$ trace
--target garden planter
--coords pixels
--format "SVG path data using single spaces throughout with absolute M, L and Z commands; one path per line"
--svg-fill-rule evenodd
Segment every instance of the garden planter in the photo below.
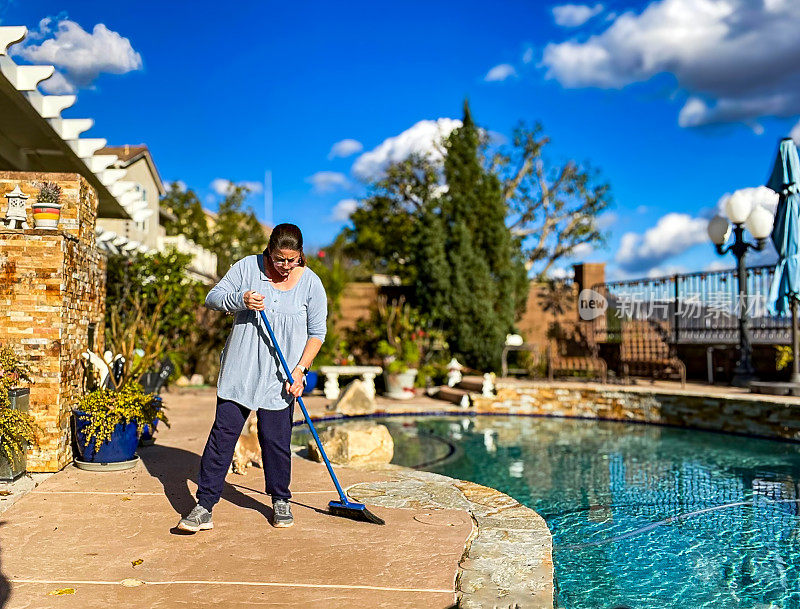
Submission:
M 26 454 L 24 450 L 21 454 L 11 458 L 0 452 L 0 481 L 10 481 L 14 480 L 26 472 Z M 10 402 L 10 408 L 26 412 L 28 411 L 29 401 L 29 388 L 9 389 L 8 394 Z
M 384 377 L 386 385 L 386 397 L 394 399 L 410 399 L 415 396 L 414 387 L 414 383 L 419 370 L 416 369 L 408 369 L 400 373 L 394 373 L 384 372 Z
M 55 203 L 41 203 L 37 202 L 32 204 L 32 210 L 36 229 L 56 229 L 60 218 L 61 204 Z
M 0 481 L 13 481 L 26 472 L 26 455 L 24 451 L 22 453 L 9 459 L 5 454 L 0 452 Z
M 88 423 L 79 417 L 80 411 L 75 410 L 76 440 L 80 458 L 74 460 L 77 467 L 84 469 L 125 469 L 133 467 L 139 461 L 135 453 L 138 443 L 138 433 L 136 420 L 125 424 L 119 422 L 113 431 L 110 440 L 97 447 L 94 440 L 87 446 L 85 430 Z
M 142 433 L 139 439 L 139 446 L 150 446 L 155 443 L 155 439 L 154 435 L 157 430 L 158 423 L 158 419 L 154 419 L 152 422 L 144 425 Z
M 144 425 L 142 433 L 139 439 L 139 446 L 152 446 L 155 442 L 154 435 L 157 429 L 159 419 L 155 418 L 152 422 Z M 152 399 L 159 405 L 159 411 L 163 400 L 161 397 L 156 396 Z

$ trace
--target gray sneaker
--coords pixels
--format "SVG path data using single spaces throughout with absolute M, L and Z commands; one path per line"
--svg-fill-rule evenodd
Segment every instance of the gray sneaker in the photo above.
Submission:
M 289 501 L 285 499 L 277 499 L 273 501 L 273 526 L 279 528 L 291 527 L 294 523 Z
M 177 526 L 179 530 L 191 532 L 196 532 L 202 530 L 208 530 L 213 528 L 212 516 L 210 512 L 199 504 L 197 504 L 187 516 L 181 519 Z

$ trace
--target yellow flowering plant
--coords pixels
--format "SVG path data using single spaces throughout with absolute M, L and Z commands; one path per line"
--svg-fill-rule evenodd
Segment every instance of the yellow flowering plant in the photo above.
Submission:
M 155 395 L 145 393 L 141 385 L 135 381 L 128 381 L 117 390 L 103 388 L 92 391 L 79 399 L 75 414 L 80 421 L 86 422 L 85 435 L 87 445 L 99 446 L 109 441 L 116 426 L 121 423 L 126 424 L 133 422 L 137 423 L 138 433 L 142 433 L 144 425 L 159 420 L 169 427 L 168 418 Z
M 0 346 L 0 452 L 7 458 L 12 460 L 20 457 L 25 448 L 25 444 L 35 441 L 37 428 L 32 417 L 26 412 L 12 409 L 9 394 L 9 390 L 15 387 L 22 381 L 31 382 L 31 368 L 17 354 L 10 346 Z

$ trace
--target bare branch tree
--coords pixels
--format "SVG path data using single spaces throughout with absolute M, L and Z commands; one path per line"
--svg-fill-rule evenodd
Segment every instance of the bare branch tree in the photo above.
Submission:
M 531 129 L 522 124 L 515 129 L 510 150 L 496 154 L 491 163 L 503 181 L 503 191 L 509 208 L 509 225 L 514 234 L 522 238 L 527 259 L 531 264 L 538 265 L 538 275 L 542 278 L 557 261 L 569 256 L 581 245 L 599 246 L 605 242 L 606 235 L 598 224 L 598 218 L 612 203 L 609 184 L 600 181 L 598 173 L 587 164 L 581 165 L 571 160 L 559 165 L 547 165 L 543 152 L 550 140 L 543 132 L 542 124 L 536 123 Z

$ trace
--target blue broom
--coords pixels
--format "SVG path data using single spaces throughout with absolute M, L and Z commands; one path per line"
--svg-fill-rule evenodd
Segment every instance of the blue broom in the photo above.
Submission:
M 384 520 L 369 511 L 364 504 L 353 502 L 348 500 L 335 474 L 318 435 L 305 406 L 302 397 L 298 397 L 297 400 L 330 475 L 340 497 L 340 501 L 329 501 L 328 508 L 331 514 L 359 521 L 369 522 L 384 525 Z M 272 329 L 263 309 L 260 314 L 286 374 L 290 384 L 294 383 L 288 365 L 278 345 Z

